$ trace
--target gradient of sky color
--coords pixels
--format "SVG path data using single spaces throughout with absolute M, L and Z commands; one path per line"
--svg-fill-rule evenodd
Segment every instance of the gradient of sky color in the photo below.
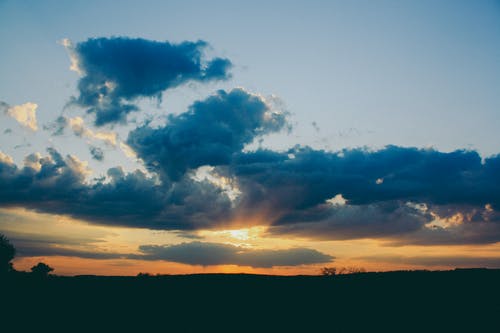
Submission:
M 78 74 L 69 70 L 70 58 L 61 41 L 66 38 L 77 44 L 93 37 L 124 36 L 174 42 L 204 40 L 210 44 L 208 56 L 228 58 L 234 65 L 229 80 L 204 83 L 194 82 L 163 92 L 161 103 L 148 97 L 137 102 L 142 111 L 133 115 L 140 122 L 149 117 L 161 125 L 167 114 L 182 114 L 195 100 L 203 100 L 219 89 L 241 87 L 276 101 L 279 109 L 289 111 L 292 130 L 273 133 L 248 146 L 248 151 L 259 147 L 283 151 L 297 144 L 333 152 L 346 148 L 366 147 L 371 151 L 390 145 L 434 149 L 443 152 L 465 149 L 477 151 L 483 159 L 500 153 L 500 3 L 496 1 L 260 1 L 245 2 L 223 1 L 73 1 L 0 1 L 0 41 L 3 46 L 0 56 L 0 100 L 13 106 L 31 102 L 37 104 L 38 131 L 27 130 L 5 114 L 0 115 L 0 150 L 20 166 L 28 154 L 39 152 L 45 155 L 46 147 L 53 147 L 63 155 L 74 154 L 94 171 L 89 179 L 104 175 L 107 169 L 121 164 L 127 172 L 144 168 L 140 161 L 128 158 L 122 150 L 92 138 L 97 132 L 115 132 L 120 143 L 136 127 L 135 123 L 97 128 L 82 108 L 66 106 L 71 96 L 77 96 Z M 240 225 L 243 234 L 199 230 L 190 236 L 206 242 L 273 249 L 308 248 L 334 257 L 333 265 L 360 265 L 372 270 L 407 268 L 448 268 L 462 265 L 500 267 L 499 242 L 453 245 L 391 245 L 391 240 L 376 238 L 321 240 L 300 236 L 279 236 L 256 230 L 250 238 L 247 228 L 260 223 L 252 221 L 248 226 Z M 178 244 L 193 241 L 171 231 L 95 226 L 91 220 L 84 222 L 60 215 L 5 207 L 0 209 L 0 230 L 27 250 L 30 238 L 39 246 L 45 240 L 52 247 L 68 247 L 80 251 L 136 253 L 138 246 L 146 244 Z M 170 273 L 208 271 L 242 271 L 286 274 L 315 273 L 325 263 L 269 268 L 242 266 L 194 266 L 162 261 L 144 261 L 128 258 L 87 258 L 52 255 L 41 257 L 62 274 L 135 274 L 139 271 Z M 61 115 L 69 117 L 81 116 L 91 133 L 78 138 L 68 131 L 62 136 L 53 136 L 47 128 Z M 33 252 L 17 259 L 16 267 L 27 268 L 39 258 Z M 104 161 L 92 159 L 88 142 L 103 149 Z M 52 219 L 60 221 L 71 235 L 85 235 L 85 240 L 56 233 L 62 226 L 51 223 Z

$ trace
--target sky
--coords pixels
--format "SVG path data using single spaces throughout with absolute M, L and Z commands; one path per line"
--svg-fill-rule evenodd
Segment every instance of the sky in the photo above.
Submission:
M 14 268 L 25 271 L 41 260 L 55 268 L 54 274 L 136 275 L 140 272 L 167 274 L 237 272 L 272 274 L 318 274 L 323 266 L 357 266 L 372 271 L 500 266 L 500 3 L 496 1 L 210 1 L 25 1 L 0 1 L 0 190 L 0 232 L 8 237 L 17 250 Z

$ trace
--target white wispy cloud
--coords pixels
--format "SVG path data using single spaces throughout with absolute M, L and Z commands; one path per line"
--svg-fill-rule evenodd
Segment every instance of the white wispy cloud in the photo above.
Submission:
M 90 139 L 100 140 L 109 145 L 115 147 L 117 144 L 117 134 L 113 132 L 94 131 L 85 126 L 83 118 L 79 117 L 74 117 L 72 118 L 68 118 L 68 122 L 69 126 L 77 136 L 86 137 Z
M 19 105 L 11 106 L 3 105 L 4 112 L 11 117 L 15 119 L 18 123 L 27 128 L 33 131 L 37 131 L 38 127 L 37 125 L 36 112 L 38 106 L 36 103 L 29 102 Z

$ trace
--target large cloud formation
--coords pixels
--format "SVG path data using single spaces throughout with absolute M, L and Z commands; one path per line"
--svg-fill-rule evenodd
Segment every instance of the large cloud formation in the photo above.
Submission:
M 24 167 L 20 168 L 6 158 L 0 160 L 0 201 L 2 206 L 7 207 L 20 206 L 46 212 L 69 215 L 102 224 L 144 227 L 155 229 L 193 229 L 213 226 L 215 221 L 223 222 L 225 216 L 229 215 L 230 201 L 222 190 L 207 182 L 195 182 L 187 178 L 175 183 L 167 182 L 160 183 L 139 171 L 125 175 L 121 168 L 108 169 L 108 182 L 101 181 L 91 184 L 85 183 L 86 167 L 76 157 L 69 155 L 65 158 L 53 149 L 49 149 L 49 156 L 34 154 L 27 156 Z
M 73 62 L 72 67 L 83 75 L 79 81 L 78 86 L 79 96 L 73 101 L 79 105 L 86 108 L 89 113 L 95 114 L 95 125 L 100 126 L 105 124 L 125 121 L 127 114 L 138 109 L 136 105 L 127 102 L 133 101 L 140 97 L 159 97 L 162 92 L 190 81 L 200 81 L 223 80 L 228 78 L 231 62 L 224 58 L 204 59 L 203 50 L 208 45 L 205 41 L 174 43 L 154 41 L 138 38 L 115 37 L 111 38 L 92 38 L 73 46 L 67 39 L 62 42 L 68 48 Z
M 176 180 L 183 176 L 187 170 L 196 168 L 205 165 L 217 166 L 230 164 L 234 154 L 242 150 L 246 144 L 251 143 L 256 137 L 281 130 L 286 126 L 286 113 L 274 111 L 267 105 L 264 99 L 238 88 L 227 92 L 222 90 L 202 101 L 195 102 L 188 111 L 177 116 L 170 115 L 166 126 L 159 128 L 152 128 L 148 126 L 139 127 L 129 134 L 128 143 L 146 163 L 150 169 L 161 174 L 163 179 L 171 179 Z
M 29 155 L 23 168 L 19 168 L 6 157 L 0 163 L 0 202 L 2 206 L 22 206 L 46 212 L 67 214 L 97 223 L 174 230 L 190 230 L 226 227 L 236 215 L 241 219 L 261 211 L 263 216 L 262 223 L 270 225 L 269 232 L 276 235 L 286 234 L 321 239 L 385 238 L 397 245 L 412 244 L 445 244 L 490 243 L 500 241 L 499 188 L 498 178 L 500 157 L 491 157 L 481 162 L 476 153 L 464 151 L 443 153 L 428 149 L 389 147 L 375 152 L 357 149 L 334 153 L 304 149 L 297 149 L 287 153 L 263 151 L 241 153 L 228 164 L 214 169 L 236 180 L 240 194 L 235 200 L 231 200 L 223 189 L 212 183 L 193 179 L 187 174 L 175 182 L 164 178 L 156 180 L 140 172 L 125 174 L 119 167 L 108 170 L 109 182 L 84 183 L 84 166 L 74 157 L 63 157 L 51 149 L 48 157 Z M 411 163 L 393 161 L 406 159 L 409 155 L 414 156 Z M 443 175 L 444 165 L 449 172 Z M 340 194 L 343 200 L 335 200 Z
M 439 204 L 489 204 L 498 209 L 500 205 L 500 189 L 498 183 L 500 179 L 500 156 L 487 157 L 483 163 L 477 152 L 460 150 L 448 153 L 444 153 L 431 149 L 406 148 L 394 146 L 389 146 L 375 152 L 364 149 L 355 149 L 333 152 L 297 147 L 285 153 L 280 153 L 269 151 L 258 151 L 254 153 L 243 153 L 236 157 L 234 164 L 234 174 L 249 183 L 249 187 L 256 183 L 267 190 L 281 192 L 288 188 L 289 197 L 278 204 L 300 209 L 310 207 L 323 202 L 339 193 L 351 204 L 359 205 L 394 200 L 407 200 Z M 273 197 L 282 198 L 280 196 L 267 193 Z
M 281 130 L 287 126 L 286 113 L 272 110 L 263 98 L 240 89 L 220 91 L 204 100 L 195 102 L 185 113 L 169 117 L 166 125 L 158 128 L 143 126 L 131 131 L 127 142 L 151 171 L 152 177 L 138 171 L 126 174 L 119 167 L 109 169 L 107 179 L 91 183 L 85 182 L 86 166 L 74 156 L 63 157 L 53 149 L 49 149 L 49 157 L 34 153 L 26 158 L 24 167 L 18 167 L 3 153 L 0 162 L 0 206 L 21 206 L 45 212 L 66 214 L 96 223 L 171 230 L 192 230 L 227 227 L 234 221 L 254 221 L 257 214 L 260 218 L 259 222 L 269 226 L 269 234 L 290 235 L 318 239 L 382 238 L 395 245 L 414 244 L 446 244 L 491 243 L 500 241 L 500 155 L 482 159 L 477 152 L 461 150 L 445 153 L 434 150 L 388 146 L 376 152 L 361 148 L 330 152 L 299 146 L 284 152 L 266 150 L 244 151 L 244 146 L 263 135 Z M 197 169 L 204 166 L 211 166 L 212 180 L 195 178 Z M 232 194 L 225 186 L 224 182 L 233 184 Z
M 312 238 L 331 239 L 344 239 L 370 237 L 390 237 L 405 234 L 407 243 L 422 243 L 422 233 L 428 234 L 429 242 L 444 243 L 468 243 L 495 242 L 500 240 L 500 216 L 498 212 L 500 205 L 500 156 L 493 156 L 482 161 L 477 152 L 469 151 L 439 152 L 432 149 L 423 149 L 389 146 L 378 151 L 359 149 L 328 152 L 305 148 L 295 148 L 285 153 L 266 151 L 243 153 L 236 157 L 230 171 L 239 181 L 239 187 L 242 193 L 239 209 L 249 212 L 255 210 L 273 211 L 273 223 L 270 232 L 276 234 L 290 234 Z M 347 202 L 341 203 L 332 200 L 339 195 Z
M 349 149 L 333 152 L 298 146 L 283 152 L 260 149 L 248 152 L 245 147 L 261 137 L 287 128 L 287 114 L 273 109 L 262 97 L 239 88 L 228 91 L 219 91 L 205 99 L 195 102 L 182 114 L 168 116 L 166 125 L 155 128 L 148 124 L 129 132 L 127 143 L 153 175 L 149 176 L 139 171 L 126 173 L 119 167 L 109 169 L 107 179 L 87 182 L 85 165 L 72 155 L 64 157 L 51 148 L 48 156 L 33 154 L 28 156 L 23 167 L 16 166 L 10 157 L 0 152 L 0 206 L 20 206 L 51 213 L 66 214 L 95 223 L 170 230 L 193 230 L 229 227 L 233 222 L 269 225 L 268 233 L 275 235 L 291 235 L 322 240 L 365 238 L 380 238 L 393 245 L 494 243 L 500 241 L 500 155 L 482 159 L 476 151 L 460 150 L 445 153 L 437 150 L 390 146 L 375 151 L 363 148 Z M 75 67 L 84 75 L 79 82 L 79 95 L 74 101 L 96 114 L 96 126 L 123 120 L 136 106 L 131 102 L 140 97 L 155 96 L 165 90 L 191 80 L 202 81 L 228 78 L 229 60 L 217 58 L 207 62 L 202 59 L 203 42 L 173 44 L 126 38 L 97 38 L 70 47 Z M 73 130 L 83 136 L 96 137 L 98 133 L 85 129 L 79 119 L 69 118 Z M 151 255 L 171 255 L 175 248 L 155 248 Z M 209 166 L 209 174 L 198 178 L 198 171 Z

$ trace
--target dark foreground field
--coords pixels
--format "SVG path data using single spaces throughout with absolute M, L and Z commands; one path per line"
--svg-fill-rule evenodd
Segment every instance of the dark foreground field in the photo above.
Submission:
M 103 277 L 91 276 L 34 278 L 28 274 L 20 274 L 9 277 L 2 282 L 3 321 L 21 330 L 35 327 L 44 332 L 60 328 L 69 332 L 77 328 L 93 331 L 131 329 L 141 332 L 207 332 L 230 331 L 282 332 L 293 331 L 311 332 L 360 331 L 366 332 L 391 331 L 419 331 L 426 332 L 443 331 L 500 332 L 500 270 L 456 270 L 439 272 L 415 271 L 409 272 L 365 273 L 330 277 L 316 276 L 298 276 L 292 277 L 230 274 L 134 277 Z

